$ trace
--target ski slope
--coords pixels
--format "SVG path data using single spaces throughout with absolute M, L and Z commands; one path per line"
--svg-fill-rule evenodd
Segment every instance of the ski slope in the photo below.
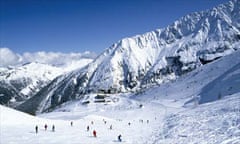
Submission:
M 88 109 L 87 113 L 82 114 L 81 107 L 73 107 L 79 104 L 76 102 L 70 106 L 75 111 L 69 112 L 58 111 L 39 116 L 42 118 L 38 118 L 1 106 L 1 129 L 0 142 L 6 144 L 17 144 L 21 143 L 26 144 L 30 143 L 39 144 L 45 143 L 56 144 L 92 144 L 96 143 L 105 144 L 118 142 L 117 137 L 121 133 L 123 141 L 120 143 L 147 143 L 153 134 L 158 132 L 161 125 L 162 119 L 165 114 L 165 108 L 161 109 L 157 106 L 153 106 L 147 105 L 140 109 L 137 104 L 131 99 L 132 105 L 125 108 L 127 101 L 123 96 L 123 102 L 120 102 L 113 110 L 109 107 L 104 107 L 97 109 L 93 106 L 86 107 L 85 109 Z M 52 132 L 51 129 L 45 131 L 43 127 L 45 123 L 51 127 L 53 123 L 56 128 L 56 132 Z M 40 127 L 38 135 L 35 132 L 35 124 Z M 97 132 L 97 138 L 93 137 L 92 132 L 95 128 Z M 70 121 L 73 121 L 73 127 L 70 126 Z M 90 132 L 86 129 L 89 124 L 90 128 Z M 110 130 L 110 125 L 112 125 L 113 130 Z M 94 124 L 90 124 L 93 120 Z M 20 120 L 17 123 L 16 120 Z M 105 119 L 106 125 L 104 122 Z
M 70 104 L 53 112 L 34 117 L 2 106 L 0 106 L 1 116 L 0 143 L 7 144 L 27 144 L 31 143 L 38 144 L 46 143 L 51 144 L 109 144 L 118 143 L 117 136 L 121 133 L 123 141 L 120 143 L 133 144 L 170 144 L 174 143 L 183 144 L 189 143 L 234 144 L 238 144 L 240 141 L 240 106 L 240 93 L 234 95 L 215 102 L 201 105 L 194 109 L 179 107 L 179 103 L 172 100 L 165 100 L 164 105 L 156 102 L 148 103 L 128 99 L 124 96 L 119 96 L 122 101 L 114 106 L 92 105 L 86 106 L 85 108 L 79 105 L 77 101 Z M 35 125 L 39 125 L 39 133 L 35 134 Z M 93 129 L 97 131 L 97 138 L 93 137 L 92 133 Z M 46 132 L 43 128 L 44 124 L 48 124 L 49 128 Z M 55 132 L 50 131 L 53 123 L 56 127 Z M 139 108 L 139 104 L 143 104 L 143 108 Z M 90 131 L 87 131 L 88 124 L 90 127 Z M 73 126 L 69 125 L 72 120 L 73 122 Z M 110 131 L 110 125 L 114 128 Z
M 159 135 L 160 139 L 159 138 L 158 143 L 170 144 L 174 143 L 183 144 L 189 143 L 212 144 L 240 144 L 240 93 L 237 94 L 223 98 L 223 99 L 215 102 L 204 104 L 194 109 L 187 110 L 173 115 L 169 115 L 169 116 L 165 118 L 165 123 L 162 131 Z

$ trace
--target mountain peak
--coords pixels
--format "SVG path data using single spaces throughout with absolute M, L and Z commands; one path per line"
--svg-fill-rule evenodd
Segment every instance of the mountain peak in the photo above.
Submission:
M 134 91 L 157 84 L 159 84 L 173 80 L 201 66 L 233 52 L 239 48 L 240 40 L 240 20 L 239 1 L 234 0 L 224 4 L 222 4 L 210 10 L 192 13 L 181 18 L 167 27 L 132 37 L 125 38 L 114 44 L 102 54 L 97 57 L 94 61 L 84 68 L 58 78 L 53 81 L 47 88 L 42 90 L 31 100 L 33 101 L 42 97 L 42 103 L 35 106 L 41 106 L 40 112 L 44 111 L 68 100 L 77 98 L 82 99 L 87 93 L 114 93 Z

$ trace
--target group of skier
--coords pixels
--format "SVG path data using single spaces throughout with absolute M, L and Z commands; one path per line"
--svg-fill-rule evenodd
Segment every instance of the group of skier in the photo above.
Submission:
M 118 136 L 117 138 L 120 143 L 122 140 L 122 135 L 121 134 L 119 135 Z M 97 137 L 97 133 L 96 130 L 93 130 L 93 134 L 92 132 L 93 136 L 93 137 Z M 39 130 L 38 125 L 36 125 L 35 128 L 36 135 L 38 132 L 38 128 Z M 44 130 L 47 131 L 48 126 L 46 123 L 44 126 Z M 52 125 L 52 132 L 55 132 L 55 125 Z M 90 129 L 89 124 L 87 127 L 87 131 L 91 130 Z M 73 122 L 71 120 L 70 125 L 73 126 Z M 109 129 L 112 130 L 112 126 L 111 124 Z M 104 124 L 105 124 L 108 122 L 104 120 Z M 92 120 L 91 124 L 93 125 L 94 124 Z
M 120 143 L 122 140 L 122 135 L 121 134 L 119 135 L 118 136 L 117 138 Z M 97 137 L 97 134 L 96 130 L 93 130 L 93 136 L 96 137 Z M 111 131 L 113 129 L 112 124 L 111 124 L 109 128 Z M 103 121 L 106 126 L 107 122 L 104 118 L 103 120 Z M 88 132 L 90 128 L 88 124 L 87 129 Z M 94 124 L 92 120 L 91 124 L 93 125 Z
M 48 125 L 46 123 L 44 126 L 44 130 L 47 131 Z M 38 132 L 38 124 L 37 126 L 36 124 L 35 129 L 36 135 Z M 52 132 L 55 132 L 55 125 L 52 125 Z
M 117 137 L 117 140 L 120 142 L 122 142 L 122 136 L 120 133 Z M 95 137 L 96 139 L 97 135 L 97 131 L 94 129 L 92 133 L 93 137 Z M 38 132 L 38 128 L 39 130 L 38 125 L 36 125 L 35 128 L 36 135 Z M 47 131 L 48 126 L 46 123 L 44 126 L 44 130 Z M 52 125 L 52 132 L 55 132 L 55 125 Z M 88 124 L 87 129 L 87 131 L 90 131 L 90 127 Z M 109 128 L 111 131 L 113 128 L 113 127 L 111 124 Z M 104 124 L 106 125 L 107 123 L 107 121 L 103 119 Z M 73 125 L 73 121 L 71 121 L 70 124 L 71 128 Z M 141 119 L 138 121 L 141 123 L 145 122 Z M 94 123 L 95 122 L 91 121 L 91 125 L 94 125 Z M 131 124 L 129 121 L 128 123 L 129 127 Z M 149 123 L 149 120 L 145 121 L 148 123 Z M 156 121 L 156 118 L 155 119 Z

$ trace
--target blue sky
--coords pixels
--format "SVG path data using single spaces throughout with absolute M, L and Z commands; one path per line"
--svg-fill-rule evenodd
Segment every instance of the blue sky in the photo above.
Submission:
M 227 2 L 229 0 L 144 0 L 0 0 L 1 8 L 0 7 L 1 17 L 0 21 L 1 27 L 0 47 L 7 47 L 18 53 L 43 51 L 50 52 L 79 52 L 90 51 L 100 53 L 114 43 L 123 38 L 132 36 L 154 30 L 158 28 L 162 28 L 170 24 L 182 16 L 192 12 L 209 9 L 219 4 Z

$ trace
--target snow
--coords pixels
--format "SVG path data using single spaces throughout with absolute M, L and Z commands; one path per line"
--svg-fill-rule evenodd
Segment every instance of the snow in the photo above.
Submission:
M 181 77 L 174 81 L 151 88 L 146 90 L 143 94 L 135 96 L 138 99 L 142 99 L 152 101 L 153 99 L 156 101 L 161 101 L 162 98 L 167 99 L 173 99 L 181 102 L 184 104 L 181 106 L 187 106 L 192 104 L 195 98 L 199 98 L 198 103 L 205 103 L 217 100 L 220 93 L 221 97 L 224 97 L 236 93 L 240 92 L 239 86 L 240 84 L 239 78 L 240 72 L 239 61 L 240 63 L 240 51 L 233 52 L 234 53 L 219 59 L 214 62 L 210 63 L 199 68 Z
M 177 143 L 181 144 L 190 143 L 231 144 L 235 144 L 240 143 L 240 100 L 239 81 L 239 60 L 240 50 L 215 62 L 206 65 L 195 70 L 173 82 L 166 83 L 157 87 L 151 88 L 139 94 L 125 93 L 111 95 L 112 102 L 108 103 L 94 103 L 94 94 L 88 95 L 90 103 L 86 105 L 82 105 L 82 101 L 75 100 L 64 103 L 52 112 L 48 113 L 44 113 L 36 117 L 1 106 L 0 107 L 0 143 L 8 144 L 29 143 L 70 144 L 100 143 L 109 144 L 118 143 L 117 136 L 121 133 L 123 141 L 120 143 L 133 144 L 168 144 Z M 208 94 L 204 87 L 212 87 L 211 94 L 207 97 L 213 97 L 212 101 L 207 101 L 196 105 L 192 100 L 197 96 L 203 100 L 206 99 L 204 91 Z M 220 100 L 217 96 L 219 89 L 224 91 Z M 224 88 L 217 85 L 215 81 L 221 82 L 225 83 Z M 97 131 L 97 138 L 93 137 L 92 133 L 93 129 Z M 46 132 L 43 128 L 44 124 L 48 124 L 49 128 Z M 39 125 L 39 133 L 35 134 L 35 126 Z M 225 86 L 233 86 L 232 90 L 225 89 Z M 55 132 L 50 131 L 53 124 L 55 125 Z M 86 129 L 89 124 L 90 132 Z M 73 120 L 73 127 L 69 124 Z M 112 124 L 113 130 L 109 129 Z M 185 87 L 192 86 L 189 88 Z
M 79 69 L 85 66 L 93 60 L 91 59 L 81 59 L 77 61 L 72 61 L 65 65 L 60 67 L 55 66 L 47 64 L 35 62 L 25 64 L 21 66 L 15 67 L 11 69 L 2 68 L 0 77 L 0 80 L 2 80 L 6 79 L 10 81 L 11 80 L 16 80 L 20 79 L 24 77 L 28 77 L 34 79 L 35 81 L 39 79 L 44 81 L 51 80 L 52 80 L 58 76 L 63 74 L 66 73 L 70 72 L 74 70 Z
M 179 144 L 191 143 L 195 143 L 222 144 L 228 143 L 229 144 L 236 144 L 240 142 L 240 92 L 230 97 L 227 97 L 219 101 L 202 105 L 200 107 L 182 112 L 166 117 L 166 121 L 163 128 L 165 130 L 161 133 L 163 138 L 158 142 L 161 143 L 169 144 L 177 142 Z
M 123 141 L 120 143 L 133 144 L 169 144 L 176 143 L 183 144 L 188 143 L 235 144 L 240 143 L 240 100 L 239 81 L 239 60 L 240 50 L 215 62 L 206 65 L 195 70 L 173 82 L 167 83 L 147 90 L 137 95 L 130 93 L 111 95 L 112 102 L 108 103 L 94 103 L 95 94 L 88 95 L 90 103 L 86 105 L 82 105 L 82 101 L 75 100 L 64 103 L 52 112 L 39 115 L 35 117 L 1 106 L 0 113 L 1 122 L 0 125 L 0 142 L 6 144 L 17 144 L 20 142 L 24 144 L 33 143 L 65 144 L 66 143 L 72 144 L 99 143 L 110 144 L 118 142 L 116 137 L 121 133 Z M 202 104 L 196 105 L 191 99 L 197 96 L 205 101 L 208 97 L 213 97 L 212 101 L 207 101 Z M 46 131 L 42 128 L 46 122 L 49 125 L 50 129 Z M 220 101 L 216 96 L 220 91 L 223 91 Z M 92 130 L 97 130 L 97 138 L 92 136 Z M 39 133 L 35 134 L 35 125 L 39 125 Z M 52 133 L 51 127 L 54 123 L 56 131 Z M 211 87 L 211 95 L 206 89 L 206 87 Z M 226 86 L 233 86 L 231 90 L 225 89 Z M 73 127 L 69 126 L 71 121 L 73 121 Z M 89 124 L 90 131 L 85 130 Z M 113 130 L 109 129 L 112 124 Z M 206 99 L 205 94 L 209 95 Z M 108 122 L 105 125 L 104 121 Z
M 18 142 L 27 143 L 59 143 L 57 144 L 65 143 L 74 144 L 78 143 L 82 144 L 87 143 L 114 143 L 118 142 L 117 137 L 120 133 L 123 139 L 122 143 L 141 143 L 148 140 L 151 136 L 153 132 L 158 131 L 158 127 L 155 127 L 160 124 L 164 110 L 157 111 L 158 107 L 152 106 L 150 107 L 146 106 L 143 108 L 136 107 L 135 103 L 132 106 L 136 108 L 125 108 L 125 102 L 120 102 L 118 105 L 119 110 L 109 110 L 112 106 L 106 108 L 102 107 L 102 109 L 96 109 L 90 106 L 89 110 L 87 112 L 81 111 L 76 110 L 71 112 L 57 112 L 49 113 L 45 115 L 40 115 L 41 118 L 35 118 L 31 116 L 18 112 L 9 109 L 1 106 L 1 115 L 5 115 L 1 117 L 1 143 L 20 143 Z M 51 129 L 47 131 L 44 131 L 43 126 L 46 122 L 50 127 L 53 123 L 56 128 L 56 132 L 51 132 Z M 36 134 L 34 129 L 37 124 L 40 128 L 38 135 Z M 95 138 L 91 135 L 94 128 L 97 132 L 97 138 Z M 91 126 L 90 127 L 90 132 L 86 131 L 87 125 Z M 19 118 L 19 122 L 15 123 L 15 118 Z M 73 121 L 73 127 L 70 126 L 70 121 Z M 145 121 L 143 123 L 139 121 L 141 119 Z M 109 130 L 111 124 L 113 129 Z M 45 119 L 51 116 L 51 119 Z M 105 125 L 104 120 L 108 122 Z M 158 118 L 155 121 L 154 117 Z M 92 120 L 94 123 L 90 124 Z M 55 120 L 57 119 L 63 119 L 61 120 Z M 127 124 L 130 122 L 130 126 Z M 149 120 L 149 123 L 146 121 Z
M 172 24 L 164 28 L 120 40 L 107 49 L 95 59 L 85 67 L 63 76 L 52 83 L 50 87 L 44 95 L 56 105 L 60 104 L 78 96 L 79 93 L 84 94 L 89 93 L 96 93 L 100 91 L 108 91 L 115 90 L 118 92 L 125 92 L 136 91 L 142 88 L 151 87 L 152 85 L 161 84 L 175 80 L 185 74 L 203 65 L 208 62 L 230 54 L 239 48 L 239 16 L 239 10 L 240 4 L 238 0 L 233 0 L 209 10 L 189 14 L 179 19 Z M 59 99 L 60 103 L 53 102 L 56 94 L 57 96 L 60 92 L 62 95 Z M 69 94 L 69 88 L 74 92 Z M 50 108 L 46 106 L 43 110 Z M 62 82 L 63 79 L 69 82 Z M 62 97 L 66 97 L 63 101 Z M 76 79 L 78 80 L 76 85 Z
M 74 70 L 79 69 L 85 66 L 93 60 L 89 58 L 82 58 L 82 59 L 71 61 L 66 62 L 66 65 L 62 66 L 55 66 L 48 64 L 35 62 L 29 63 L 24 64 L 24 65 L 12 67 L 10 68 L 0 68 L 0 81 L 2 84 L 0 88 L 6 88 L 10 90 L 8 91 L 15 91 L 19 94 L 9 96 L 8 94 L 3 91 L 4 97 L 4 98 L 9 99 L 22 99 L 29 98 L 36 94 L 38 92 L 45 86 L 48 84 L 57 77 L 64 74 L 68 73 Z M 12 105 L 16 105 L 17 101 L 10 101 Z M 12 97 L 10 98 L 7 97 Z
M 29 106 L 39 105 L 36 109 L 40 112 L 50 109 L 52 104 L 57 105 L 53 111 L 32 116 L 0 105 L 0 143 L 7 144 L 29 143 L 70 144 L 76 144 L 97 143 L 104 144 L 119 143 L 116 138 L 120 133 L 123 139 L 121 143 L 132 144 L 171 144 L 176 143 L 180 144 L 191 143 L 230 144 L 236 144 L 240 143 L 240 65 L 240 57 L 239 44 L 239 40 L 230 38 L 235 34 L 239 34 L 238 24 L 239 8 L 239 1 L 233 0 L 228 3 L 205 12 L 193 13 L 182 18 L 166 28 L 122 40 L 115 44 L 91 63 L 82 69 L 75 70 L 63 75 L 56 79 L 47 87 L 48 91 L 41 93 L 28 102 Z M 160 75 L 157 81 L 159 85 L 142 89 L 136 94 L 130 93 L 127 84 L 135 81 L 139 87 L 143 81 L 154 81 L 153 73 L 162 68 L 174 65 L 173 61 L 179 56 L 184 65 L 180 68 L 187 69 L 192 66 L 196 66 L 195 70 L 179 77 L 174 71 L 164 76 Z M 124 93 L 108 95 L 109 102 L 100 103 L 96 101 L 95 97 L 98 93 L 97 89 L 94 93 L 85 95 L 82 99 L 76 95 L 85 87 L 90 88 L 95 87 L 99 89 L 122 88 Z M 223 57 L 211 63 L 200 66 L 199 58 L 206 60 L 212 60 L 222 55 Z M 45 78 L 49 79 L 53 77 L 40 68 L 39 72 L 43 72 Z M 38 71 L 39 65 L 31 67 L 31 73 Z M 21 77 L 24 73 L 13 73 L 12 76 Z M 65 103 L 53 103 L 62 99 L 66 98 Z M 222 42 L 223 38 L 230 39 L 229 44 Z M 39 133 L 35 133 L 35 125 L 39 125 Z M 43 126 L 48 123 L 49 129 L 45 132 Z M 97 130 L 97 138 L 93 137 L 92 131 Z M 51 132 L 51 125 L 55 124 L 55 132 Z M 86 127 L 90 125 L 90 131 L 87 131 Z M 144 75 L 138 82 L 140 74 Z M 120 82 L 124 82 L 124 86 L 120 86 Z M 65 91 L 70 98 L 64 96 Z M 85 100 L 90 103 L 83 105 Z M 73 120 L 73 127 L 69 124 Z M 69 69 L 75 66 L 70 64 Z M 225 27 L 229 26 L 228 32 Z M 109 129 L 112 124 L 113 130 Z M 52 96 L 56 97 L 54 102 Z M 23 93 L 28 93 L 27 89 Z
M 123 141 L 120 143 L 133 144 L 168 144 L 177 143 L 182 144 L 189 143 L 221 143 L 236 144 L 240 142 L 240 118 L 239 120 L 240 108 L 239 106 L 240 102 L 240 92 L 230 97 L 226 97 L 222 100 L 211 103 L 200 105 L 195 108 L 183 108 L 178 101 L 163 99 L 162 104 L 158 101 L 148 102 L 134 100 L 123 95 L 119 96 L 121 100 L 113 105 L 104 105 L 98 104 L 94 105 L 82 106 L 79 101 L 72 102 L 53 112 L 40 115 L 35 117 L 1 106 L 0 107 L 1 114 L 0 143 L 9 144 L 18 144 L 19 142 L 24 144 L 33 143 L 40 144 L 44 143 L 55 144 L 55 143 L 62 144 L 68 143 L 69 144 L 102 143 L 109 144 L 118 143 L 117 136 L 121 133 Z M 93 129 L 97 131 L 97 138 L 93 137 L 92 133 Z M 46 132 L 43 128 L 44 124 L 48 124 L 49 128 Z M 35 125 L 39 125 L 39 132 L 35 134 Z M 50 131 L 53 124 L 55 125 L 55 132 Z M 90 126 L 90 131 L 87 131 L 87 126 Z M 73 126 L 69 125 L 72 120 L 73 122 Z M 110 131 L 110 125 L 114 128 Z M 138 106 L 142 104 L 142 109 Z

